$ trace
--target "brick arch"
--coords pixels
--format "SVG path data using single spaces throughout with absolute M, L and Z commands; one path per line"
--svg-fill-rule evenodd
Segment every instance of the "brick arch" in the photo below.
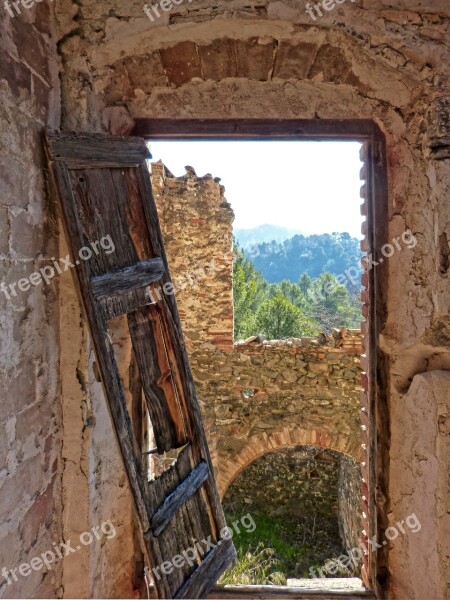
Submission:
M 361 460 L 361 447 L 359 442 L 352 436 L 342 433 L 331 433 L 323 429 L 306 429 L 298 427 L 285 427 L 277 432 L 269 433 L 265 432 L 251 437 L 245 447 L 238 453 L 227 460 L 222 460 L 219 453 L 218 460 L 218 468 L 217 477 L 219 492 L 222 499 L 233 480 L 250 464 L 267 453 L 291 446 L 314 445 L 343 453 L 357 460 Z

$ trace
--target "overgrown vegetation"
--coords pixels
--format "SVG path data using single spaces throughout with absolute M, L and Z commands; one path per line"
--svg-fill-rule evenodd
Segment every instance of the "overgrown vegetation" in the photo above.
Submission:
M 235 339 L 244 339 L 252 335 L 262 334 L 269 339 L 281 339 L 291 337 L 312 336 L 322 331 L 329 331 L 332 327 L 343 326 L 358 328 L 361 320 L 360 307 L 360 289 L 349 282 L 345 285 L 339 282 L 336 276 L 329 272 L 324 272 L 314 279 L 306 272 L 301 273 L 296 282 L 286 279 L 278 283 L 269 283 L 257 269 L 244 250 L 236 245 L 237 256 L 234 263 L 233 280 Z M 330 260 L 322 260 L 322 264 L 336 264 L 336 259 Z M 345 263 L 338 263 L 336 268 Z M 325 236 L 308 236 L 314 238 Z
M 223 584 L 244 585 L 286 585 L 287 578 L 310 578 L 309 567 L 320 568 L 331 558 L 338 556 L 342 553 L 342 549 L 337 545 L 330 544 L 330 539 L 326 532 L 314 530 L 314 525 L 301 519 L 289 520 L 264 514 L 252 513 L 256 526 L 253 532 L 242 531 L 234 536 L 233 540 L 237 553 L 237 562 L 227 570 L 218 582 Z M 227 514 L 227 523 L 233 522 L 238 515 Z M 344 572 L 333 576 L 348 576 L 350 572 Z

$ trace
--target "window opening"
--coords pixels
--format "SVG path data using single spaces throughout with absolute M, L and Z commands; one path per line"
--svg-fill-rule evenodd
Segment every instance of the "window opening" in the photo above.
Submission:
M 220 395 L 213 427 L 223 427 L 225 439 L 227 423 L 240 427 L 246 418 L 261 417 L 243 436 L 233 435 L 233 444 L 241 443 L 243 452 L 255 429 L 266 432 L 269 439 L 279 414 L 299 411 L 295 389 L 306 406 L 333 415 L 339 398 L 345 401 L 354 417 L 349 425 L 355 448 L 359 448 L 361 373 L 362 335 L 360 329 L 362 305 L 361 260 L 367 247 L 363 217 L 368 212 L 360 197 L 361 179 L 365 176 L 363 143 L 356 141 L 324 142 L 150 141 L 154 191 L 170 258 L 170 242 L 185 235 L 179 224 L 184 219 L 188 230 L 194 222 L 197 232 L 194 241 L 186 236 L 184 250 L 179 245 L 171 263 L 173 279 L 182 274 L 186 284 L 173 292 L 187 300 L 180 303 L 183 327 L 193 329 L 192 320 L 218 273 L 201 266 L 202 250 L 205 263 L 211 262 L 211 221 L 201 190 L 196 181 L 210 179 L 225 187 L 222 202 L 230 204 L 236 217 L 232 245 L 223 251 L 233 252 L 232 283 L 233 320 L 232 325 L 232 349 L 245 368 L 232 368 L 227 391 L 212 380 L 211 388 Z M 341 578 L 355 579 L 367 558 L 364 544 L 367 516 L 361 509 L 361 491 L 361 470 L 359 460 L 336 450 L 304 445 L 293 446 L 287 442 L 277 451 L 281 453 L 304 453 L 309 465 L 306 478 L 323 486 L 324 468 L 328 461 L 334 464 L 334 476 L 325 487 L 330 494 L 347 501 L 335 501 L 328 517 L 334 519 L 335 545 L 329 544 L 329 555 L 319 553 L 307 568 L 300 546 L 291 546 L 291 552 L 297 552 L 301 560 L 283 563 L 286 573 L 279 569 L 278 542 L 285 544 L 294 528 L 281 528 L 280 539 L 255 535 L 251 541 L 238 537 L 239 563 L 222 577 L 225 583 L 286 584 L 288 580 L 309 579 L 321 568 L 318 578 L 336 579 L 334 590 L 339 588 Z M 206 319 L 201 319 L 205 328 L 187 334 L 195 376 L 213 378 L 196 360 L 197 341 L 222 349 L 209 335 Z M 236 498 L 240 473 L 228 485 L 224 501 L 228 519 L 236 519 Z M 336 562 L 339 538 L 341 555 L 356 545 L 364 550 L 365 555 L 343 566 Z M 257 469 L 260 463 L 280 460 L 268 447 L 244 472 Z M 275 400 L 276 394 L 292 399 L 290 405 L 280 407 Z M 312 523 L 321 516 L 314 512 L 320 503 L 309 502 Z M 264 379 L 256 388 L 250 371 L 261 372 Z M 236 413 L 232 397 L 237 392 L 244 403 Z M 217 233 L 221 236 L 228 223 L 217 218 Z M 245 495 L 239 509 L 251 508 L 252 498 Z M 226 453 L 217 452 L 219 473 Z M 304 526 L 304 542 L 314 534 Z M 353 581 L 354 590 L 362 585 L 359 579 Z M 311 499 L 317 499 L 317 490 L 310 490 Z M 178 204 L 177 220 L 172 209 L 174 204 Z M 279 477 L 272 465 L 271 477 Z M 240 453 L 229 451 L 231 460 Z M 201 270 L 206 278 L 193 275 Z M 323 431 L 323 445 L 328 445 Z M 271 416 L 265 423 L 263 415 Z

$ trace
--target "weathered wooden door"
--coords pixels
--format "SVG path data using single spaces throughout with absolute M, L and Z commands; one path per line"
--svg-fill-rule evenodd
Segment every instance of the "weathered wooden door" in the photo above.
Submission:
M 89 259 L 77 261 L 76 272 L 79 290 L 88 320 L 107 401 L 139 516 L 145 545 L 153 572 L 158 595 L 162 598 L 202 598 L 235 557 L 235 550 L 227 534 L 220 533 L 226 526 L 214 477 L 197 398 L 182 334 L 160 230 L 146 162 L 149 153 L 143 139 L 79 134 L 59 134 L 47 132 L 46 145 L 50 168 L 60 200 L 68 239 L 74 262 L 81 252 L 109 236 L 115 248 L 113 252 L 93 252 Z M 173 449 L 181 449 L 175 464 L 149 483 L 140 447 L 133 432 L 108 327 L 110 320 L 126 314 L 135 360 L 138 368 L 156 445 L 155 452 L 162 454 Z M 156 283 L 165 292 L 156 296 L 150 292 Z

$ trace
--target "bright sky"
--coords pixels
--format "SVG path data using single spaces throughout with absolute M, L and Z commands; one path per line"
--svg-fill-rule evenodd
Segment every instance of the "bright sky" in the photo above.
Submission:
M 329 142 L 197 141 L 151 141 L 150 146 L 154 161 L 161 159 L 176 176 L 185 175 L 184 165 L 193 166 L 198 176 L 208 173 L 221 178 L 227 200 L 232 205 L 235 215 L 234 228 L 250 228 L 264 224 L 278 225 L 298 230 L 305 234 L 346 232 L 355 237 L 361 238 L 360 189 L 359 171 L 362 165 L 359 158 L 360 142 Z

